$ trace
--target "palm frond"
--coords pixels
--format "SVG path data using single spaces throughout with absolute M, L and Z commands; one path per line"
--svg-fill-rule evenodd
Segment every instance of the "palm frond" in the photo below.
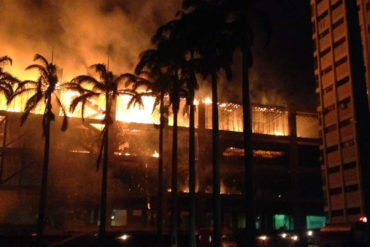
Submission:
M 49 63 L 45 57 L 39 54 L 35 54 L 34 59 L 34 61 L 41 60 L 44 65 L 44 66 L 46 69 L 49 65 Z
M 98 64 L 91 65 L 90 68 L 94 69 L 96 73 L 97 72 L 101 77 L 101 79 L 104 79 L 105 78 L 107 73 L 106 66 L 103 64 L 98 63 Z
M 18 96 L 23 94 L 25 93 L 34 92 L 32 91 L 37 91 L 37 88 L 25 88 L 18 90 L 18 89 L 14 92 L 8 100 L 7 104 L 8 102 L 8 104 Z
M 70 111 L 73 112 L 74 112 L 79 103 L 83 104 L 80 106 L 82 107 L 81 112 L 81 116 L 83 120 L 84 118 L 84 110 L 86 102 L 89 98 L 95 97 L 99 96 L 99 93 L 91 92 L 87 92 L 73 99 L 70 105 Z
M 99 83 L 94 77 L 87 75 L 81 75 L 76 77 L 74 77 L 71 81 L 72 83 L 83 84 L 81 83 L 86 83 L 94 85 Z
M 45 68 L 41 65 L 37 64 L 33 64 L 28 66 L 27 66 L 25 70 L 30 70 L 35 69 L 39 71 L 42 75 L 44 78 L 48 78 L 48 73 L 46 69 L 47 68 Z
M 142 99 L 142 95 L 140 94 L 134 94 L 136 95 L 132 95 L 130 100 L 127 105 L 127 109 L 131 108 L 133 106 L 134 108 L 137 104 L 141 110 L 144 106 L 144 104 Z
M 27 119 L 31 111 L 34 110 L 41 100 L 42 100 L 43 96 L 42 92 L 41 91 L 37 91 L 36 93 L 27 100 L 26 105 L 24 110 L 24 114 L 21 117 L 21 127 Z
M 13 65 L 12 64 L 12 59 L 11 58 L 7 56 L 2 56 L 4 57 L 0 57 L 0 65 L 7 64 Z
M 16 90 L 18 90 L 19 88 L 19 90 L 24 88 L 24 87 L 29 85 L 38 87 L 39 85 L 40 87 L 39 82 L 40 81 L 26 80 L 25 81 L 19 82 Z

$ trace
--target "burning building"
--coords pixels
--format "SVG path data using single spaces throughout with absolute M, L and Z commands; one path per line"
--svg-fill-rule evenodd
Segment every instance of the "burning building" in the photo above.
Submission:
M 316 114 L 299 112 L 289 108 L 255 105 L 252 107 L 253 149 L 257 211 L 256 227 L 262 231 L 285 230 L 302 230 L 308 228 L 320 228 L 325 222 L 322 210 L 322 197 L 319 155 L 319 140 Z M 126 108 L 129 98 L 122 96 L 116 102 L 114 122 L 110 134 L 110 144 L 111 148 L 109 168 L 108 207 L 111 228 L 141 229 L 146 228 L 154 230 L 157 211 L 157 188 L 158 133 L 159 115 L 158 110 L 153 111 L 154 98 L 144 98 L 144 108 Z M 52 127 L 47 219 L 48 231 L 83 231 L 97 228 L 99 210 L 100 176 L 97 170 L 96 161 L 100 146 L 104 100 L 89 101 L 85 112 L 86 120 L 81 122 L 78 111 L 70 115 L 69 129 L 62 133 L 58 128 L 62 118 L 57 118 Z M 19 128 L 19 119 L 24 98 L 20 98 L 10 105 L 0 104 L 1 151 L 0 156 L 0 225 L 19 225 L 31 227 L 37 220 L 37 206 L 41 174 L 42 154 L 42 142 L 41 117 L 37 108 L 24 126 Z M 243 172 L 243 161 L 242 110 L 240 105 L 232 103 L 219 103 L 221 174 L 222 214 L 224 225 L 234 229 L 245 227 L 242 190 L 244 181 Z M 207 98 L 197 101 L 196 119 L 197 207 L 197 227 L 211 226 L 212 200 L 212 158 L 211 101 Z M 184 109 L 186 101 L 182 101 L 179 117 L 179 156 L 178 181 L 180 206 L 179 211 L 180 227 L 185 229 L 188 222 L 188 117 Z M 164 136 L 164 225 L 168 226 L 169 209 L 172 117 L 170 112 Z M 67 92 L 61 92 L 64 104 L 68 105 L 73 94 Z

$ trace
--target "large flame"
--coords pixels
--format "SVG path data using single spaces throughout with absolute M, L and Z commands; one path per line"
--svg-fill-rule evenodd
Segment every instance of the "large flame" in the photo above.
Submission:
M 252 129 L 253 133 L 280 136 L 289 136 L 288 111 L 282 108 L 262 106 L 254 106 L 252 109 Z M 117 97 L 115 108 L 116 121 L 130 123 L 153 124 L 159 124 L 159 106 L 154 107 L 155 102 L 155 98 L 150 96 L 144 96 L 142 99 L 143 105 L 132 105 L 129 109 L 128 106 L 131 96 L 126 95 Z M 232 131 L 239 132 L 243 131 L 243 114 L 241 105 L 231 103 L 223 102 L 218 104 L 219 114 L 219 126 L 220 130 Z M 88 100 L 84 111 L 85 118 L 96 119 L 101 119 L 104 117 L 105 105 L 105 96 L 99 98 Z M 4 96 L 0 94 L 0 110 L 16 112 L 22 112 L 27 100 L 31 96 L 30 92 L 17 97 L 8 105 Z M 69 110 L 69 106 L 74 97 L 78 96 L 77 92 L 63 90 L 59 92 L 59 96 L 67 112 L 68 116 L 73 117 L 81 117 L 81 106 L 79 105 L 72 114 Z M 308 121 L 315 120 L 315 116 L 305 116 L 305 118 L 297 118 L 297 126 L 300 131 L 299 136 L 317 138 L 316 134 L 314 126 L 305 124 Z M 197 108 L 202 106 L 205 110 L 205 129 L 212 129 L 212 101 L 208 96 L 207 98 L 193 101 Z M 186 101 L 182 99 L 180 105 L 180 110 L 178 116 L 178 125 L 184 127 L 189 127 L 189 116 L 185 110 L 186 106 Z M 38 114 L 42 114 L 44 110 L 44 105 L 42 101 L 32 113 Z M 173 114 L 170 112 L 168 119 L 170 127 L 173 123 Z M 196 122 L 194 126 L 198 127 L 198 116 L 199 112 L 197 109 L 195 118 Z M 306 127 L 300 129 L 301 125 Z M 307 131 L 308 135 L 304 136 Z

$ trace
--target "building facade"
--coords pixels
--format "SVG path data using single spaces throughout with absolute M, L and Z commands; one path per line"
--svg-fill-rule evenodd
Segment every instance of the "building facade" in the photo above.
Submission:
M 370 73 L 369 60 L 370 6 L 370 0 L 311 0 L 311 15 L 314 61 L 314 72 L 316 83 L 316 90 L 318 105 L 317 110 L 319 117 L 321 141 L 320 147 L 322 168 L 323 190 L 325 201 L 324 211 L 328 213 L 329 223 L 336 223 L 355 222 L 362 216 L 369 212 L 368 180 L 369 162 L 369 102 L 368 94 Z
M 316 114 L 299 112 L 280 107 L 262 106 L 253 106 L 253 148 L 257 212 L 256 226 L 260 232 L 269 232 L 281 230 L 290 231 L 320 228 L 326 222 L 323 210 L 319 156 L 319 144 Z M 82 122 L 80 118 L 71 117 L 69 128 L 64 134 L 59 130 L 60 118 L 52 125 L 48 207 L 47 220 L 48 228 L 56 230 L 77 230 L 96 229 L 98 217 L 100 186 L 100 173 L 96 169 L 96 160 L 101 138 L 101 120 L 91 117 Z M 108 200 L 108 211 L 111 218 L 111 228 L 140 229 L 148 228 L 154 231 L 156 225 L 158 182 L 158 127 L 156 117 L 150 125 L 143 113 L 131 118 L 131 124 L 122 116 L 112 125 L 110 142 Z M 0 197 L 5 198 L 0 205 L 0 225 L 17 225 L 32 226 L 36 219 L 42 160 L 42 138 L 40 116 L 34 113 L 24 127 L 20 128 L 18 124 L 20 113 L 5 111 L 1 111 L 1 172 Z M 223 226 L 235 230 L 245 227 L 242 190 L 244 185 L 242 118 L 240 105 L 228 103 L 219 103 L 220 129 L 221 188 Z M 212 223 L 212 156 L 211 103 L 204 101 L 197 106 L 196 126 L 197 194 L 197 227 L 209 227 Z M 180 113 L 178 171 L 179 215 L 180 229 L 187 230 L 188 218 L 188 119 Z M 169 220 L 172 135 L 171 118 L 170 114 L 169 125 L 165 129 L 164 144 L 164 228 L 168 227 Z M 117 112 L 124 110 L 117 106 Z

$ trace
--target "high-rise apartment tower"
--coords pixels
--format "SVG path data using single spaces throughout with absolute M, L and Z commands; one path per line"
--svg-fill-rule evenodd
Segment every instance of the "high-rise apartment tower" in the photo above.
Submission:
M 370 77 L 369 46 L 370 24 L 370 0 L 311 0 L 311 14 L 314 61 L 314 72 L 316 83 L 316 92 L 318 100 L 317 110 L 320 124 L 320 134 L 322 138 L 321 150 L 323 189 L 325 200 L 324 208 L 328 215 L 329 223 L 343 223 L 357 221 L 361 216 L 369 213 L 369 170 L 370 162 L 369 155 L 370 151 L 369 128 L 369 98 L 368 93 Z

